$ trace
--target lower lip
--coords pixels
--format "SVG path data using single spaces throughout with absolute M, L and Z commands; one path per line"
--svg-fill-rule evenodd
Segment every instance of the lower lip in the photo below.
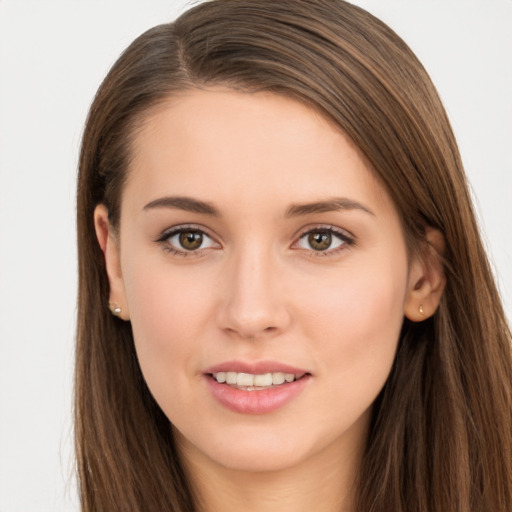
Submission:
M 306 375 L 299 379 L 290 383 L 285 383 L 274 387 L 261 390 L 247 391 L 235 388 L 225 384 L 220 384 L 211 375 L 206 375 L 206 380 L 210 390 L 215 399 L 222 405 L 234 412 L 245 414 L 263 414 L 272 412 L 284 406 L 300 394 L 304 389 L 311 377 L 310 375 Z

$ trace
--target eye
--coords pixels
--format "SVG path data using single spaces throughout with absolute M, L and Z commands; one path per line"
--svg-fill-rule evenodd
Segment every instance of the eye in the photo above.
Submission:
M 183 226 L 167 231 L 157 240 L 159 242 L 164 244 L 164 249 L 176 254 L 186 255 L 187 253 L 198 252 L 204 249 L 215 247 L 219 247 L 218 243 L 216 242 L 202 230 L 192 227 Z
M 177 234 L 170 239 L 175 242 L 177 241 L 181 247 L 187 250 L 195 250 L 200 248 L 203 243 L 204 238 L 203 233 L 195 231 L 185 231 Z
M 312 250 L 319 253 L 329 253 L 336 252 L 336 249 L 341 249 L 346 245 L 354 245 L 354 240 L 346 234 L 333 228 L 316 228 L 308 231 L 300 237 L 296 245 L 301 249 Z

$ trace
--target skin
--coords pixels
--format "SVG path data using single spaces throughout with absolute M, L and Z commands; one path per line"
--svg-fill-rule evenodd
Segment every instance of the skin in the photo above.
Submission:
M 94 215 L 99 240 L 105 254 L 113 302 L 122 308 L 121 318 L 131 321 L 139 363 L 153 396 L 172 423 L 185 466 L 205 510 L 296 510 L 352 510 L 352 489 L 366 440 L 371 406 L 389 376 L 404 315 L 417 322 L 434 313 L 443 288 L 442 270 L 426 258 L 409 260 L 399 217 L 388 194 L 354 144 L 325 118 L 292 99 L 266 93 L 244 94 L 226 89 L 187 91 L 151 112 L 137 136 L 122 201 L 119 235 L 109 226 L 106 209 L 100 205 Z M 226 409 L 209 392 L 204 372 L 211 366 L 234 359 L 246 362 L 273 360 L 306 370 L 311 376 L 302 392 L 282 407 L 267 414 L 243 414 Z M 183 196 L 210 203 L 218 212 L 217 216 L 166 206 L 146 206 L 167 196 Z M 288 216 L 291 205 L 326 201 L 342 197 L 361 206 Z M 170 228 L 184 226 L 205 232 L 200 249 L 186 252 L 176 236 L 164 239 Z M 314 251 L 307 233 L 334 228 L 352 243 L 332 235 L 332 247 Z

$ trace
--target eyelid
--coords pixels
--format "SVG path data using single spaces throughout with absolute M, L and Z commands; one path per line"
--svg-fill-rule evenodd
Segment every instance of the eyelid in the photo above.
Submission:
M 340 251 L 345 250 L 350 247 L 356 245 L 356 237 L 346 230 L 333 225 L 325 224 L 318 224 L 302 228 L 296 235 L 296 240 L 292 245 L 292 249 L 302 250 L 307 252 L 314 256 L 326 256 L 336 254 Z M 342 240 L 343 243 L 339 246 L 332 249 L 328 249 L 324 251 L 316 251 L 312 248 L 308 250 L 297 246 L 300 240 L 311 233 L 318 232 L 321 231 L 326 231 L 330 233 L 334 236 Z
M 292 244 L 291 248 L 307 252 L 314 256 L 326 256 L 335 254 L 342 250 L 346 250 L 348 247 L 356 245 L 356 237 L 346 230 L 333 225 L 325 224 L 315 224 L 303 228 L 293 237 L 297 240 Z M 184 256 L 199 256 L 212 247 L 194 250 L 181 249 L 172 245 L 168 242 L 169 238 L 183 232 L 190 231 L 196 231 L 208 238 L 217 246 L 213 248 L 222 248 L 221 244 L 218 242 L 217 237 L 212 234 L 209 229 L 201 225 L 195 224 L 182 224 L 173 226 L 162 231 L 156 240 L 156 242 L 161 244 L 165 250 L 174 254 Z M 299 241 L 309 234 L 316 231 L 325 231 L 329 232 L 335 237 L 341 240 L 342 244 L 332 249 L 328 249 L 324 251 L 316 251 L 313 249 L 305 249 L 298 246 Z
M 184 256 L 200 256 L 207 250 L 213 247 L 202 248 L 204 249 L 191 250 L 181 249 L 170 244 L 169 241 L 170 238 L 183 232 L 192 231 L 198 232 L 212 241 L 216 247 L 213 248 L 220 248 L 221 244 L 217 240 L 215 236 L 211 234 L 210 230 L 209 230 L 203 226 L 196 224 L 179 224 L 163 230 L 155 241 L 163 246 L 163 249 L 174 254 Z

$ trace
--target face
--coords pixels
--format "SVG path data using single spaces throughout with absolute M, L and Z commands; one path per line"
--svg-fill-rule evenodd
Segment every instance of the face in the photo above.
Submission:
M 338 458 L 363 445 L 371 406 L 389 375 L 409 294 L 413 284 L 399 217 L 385 189 L 379 184 L 365 160 L 347 137 L 319 114 L 290 99 L 270 94 L 246 94 L 219 89 L 187 92 L 153 111 L 136 137 L 132 162 L 122 200 L 119 240 L 109 237 L 106 254 L 111 286 L 111 299 L 122 307 L 124 318 L 130 318 L 140 366 L 153 396 L 176 429 L 181 448 L 191 457 L 205 457 L 214 464 L 244 470 L 280 469 L 312 461 L 326 453 Z

